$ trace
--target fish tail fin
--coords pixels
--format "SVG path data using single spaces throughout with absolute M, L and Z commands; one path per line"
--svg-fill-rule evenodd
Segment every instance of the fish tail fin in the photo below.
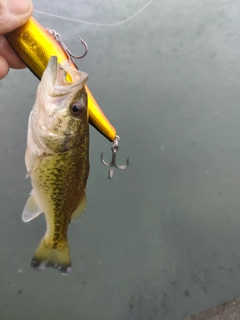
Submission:
M 44 237 L 41 241 L 31 261 L 31 267 L 34 269 L 39 271 L 48 268 L 52 268 L 56 269 L 62 273 L 63 274 L 67 275 L 71 273 L 71 263 L 69 251 L 69 248 L 67 240 L 55 249 L 50 243 L 52 243 L 50 241 L 48 245 L 48 240 Z

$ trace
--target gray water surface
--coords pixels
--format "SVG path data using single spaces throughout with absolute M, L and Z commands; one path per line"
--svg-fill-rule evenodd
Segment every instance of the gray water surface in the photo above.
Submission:
M 34 102 L 38 81 L 28 70 L 12 71 L 0 84 L 1 111 L 0 124 L 0 205 L 0 320 L 35 319 L 82 320 L 177 320 L 240 295 L 240 82 L 240 1 L 210 0 L 195 1 L 187 0 L 155 0 L 148 8 L 132 21 L 114 28 L 98 27 L 35 14 L 40 23 L 59 32 L 72 52 L 77 54 L 83 49 L 77 37 L 79 33 L 89 45 L 89 54 L 78 63 L 79 68 L 89 74 L 88 86 L 121 137 L 118 161 L 121 165 L 130 156 L 130 167 L 124 171 L 116 171 L 112 181 L 107 180 L 107 169 L 100 163 L 100 152 L 104 152 L 106 159 L 110 160 L 110 143 L 94 129 L 91 129 L 90 163 L 91 170 L 87 188 L 88 205 L 85 216 L 69 226 L 69 238 L 73 268 L 71 276 L 65 277 L 53 269 L 35 273 L 28 264 L 45 231 L 44 215 L 25 225 L 21 220 L 21 213 L 31 188 L 29 179 L 25 180 L 26 171 L 24 161 L 28 116 Z M 125 19 L 145 4 L 146 0 L 119 1 L 81 0 L 58 1 L 36 0 L 34 4 L 36 9 L 78 19 L 103 23 L 112 23 Z

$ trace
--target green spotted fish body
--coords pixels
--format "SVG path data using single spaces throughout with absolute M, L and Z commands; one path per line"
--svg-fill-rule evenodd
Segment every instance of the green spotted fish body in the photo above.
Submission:
M 41 241 L 31 261 L 31 266 L 37 270 L 41 270 L 49 267 L 57 269 L 64 274 L 71 273 L 71 265 L 67 235 L 68 226 L 70 222 L 81 215 L 86 207 L 86 198 L 85 191 L 89 170 L 89 128 L 88 119 L 87 96 L 84 86 L 87 79 L 87 74 L 72 68 L 67 64 L 63 65 L 58 64 L 57 57 L 51 57 L 38 88 L 35 103 L 29 117 L 27 144 L 25 159 L 28 174 L 31 178 L 32 190 L 22 214 L 22 220 L 27 223 L 44 211 L 47 228 L 44 237 Z M 69 83 L 65 79 L 66 72 L 73 82 Z

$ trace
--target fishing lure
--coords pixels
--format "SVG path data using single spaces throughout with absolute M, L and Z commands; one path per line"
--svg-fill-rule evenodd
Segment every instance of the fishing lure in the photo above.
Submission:
M 85 47 L 85 51 L 83 55 L 77 56 L 72 54 L 61 39 L 60 35 L 53 30 L 44 29 L 32 16 L 24 25 L 5 35 L 7 40 L 17 54 L 38 79 L 40 80 L 51 56 L 57 56 L 59 63 L 61 63 L 68 60 L 72 68 L 78 69 L 74 62 L 73 58 L 77 59 L 82 58 L 85 56 L 88 50 L 87 44 L 80 38 L 81 42 Z M 114 167 L 121 169 L 125 169 L 129 164 L 128 158 L 125 165 L 117 166 L 116 161 L 116 153 L 118 149 L 119 136 L 116 134 L 116 130 L 109 121 L 94 98 L 86 84 L 85 87 L 88 97 L 89 119 L 90 124 L 92 125 L 109 140 L 113 142 L 112 151 L 112 161 L 108 164 L 103 160 L 103 156 L 101 154 L 101 159 L 104 164 L 110 168 L 108 177 L 111 179 Z M 66 79 L 71 82 L 71 78 L 69 74 L 67 74 Z

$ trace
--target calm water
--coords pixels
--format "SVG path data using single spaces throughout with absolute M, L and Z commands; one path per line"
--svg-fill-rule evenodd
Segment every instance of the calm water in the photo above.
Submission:
M 0 123 L 0 201 L 1 205 L 0 226 L 0 320 L 34 319 L 85 320 L 177 320 L 240 295 L 240 107 L 240 82 L 239 1 L 211 0 L 198 1 L 182 0 L 156 0 L 136 19 L 121 26 L 108 28 L 79 24 L 37 14 L 33 14 L 44 26 L 57 30 L 70 48 L 76 54 L 82 49 L 77 37 L 79 33 L 89 45 L 89 54 L 77 65 L 89 74 L 89 87 L 121 137 L 121 147 L 118 160 L 121 165 L 129 155 L 131 163 L 128 170 L 116 172 L 112 181 L 107 180 L 107 170 L 100 162 L 100 154 L 102 150 L 109 161 L 111 143 L 92 128 L 90 156 L 91 170 L 87 191 L 88 203 L 86 215 L 68 228 L 73 268 L 72 274 L 67 278 L 52 270 L 34 272 L 29 266 L 30 259 L 45 231 L 44 215 L 28 224 L 21 223 L 21 213 L 31 189 L 29 179 L 24 179 L 26 171 L 24 161 L 28 116 L 34 102 L 38 80 L 28 71 L 11 71 L 8 77 L 0 83 L 1 112 Z M 147 0 L 103 1 L 59 1 L 35 0 L 35 9 L 84 20 L 106 23 L 120 21 L 138 10 Z

